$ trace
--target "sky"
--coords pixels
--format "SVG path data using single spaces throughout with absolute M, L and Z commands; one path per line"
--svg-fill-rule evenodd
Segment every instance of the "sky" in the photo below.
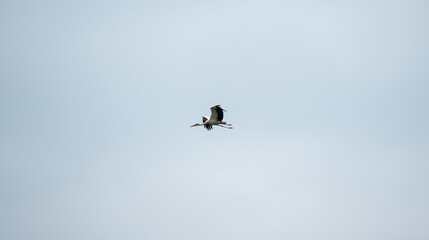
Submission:
M 429 14 L 429 2 L 406 0 L 388 1 L 238 1 L 131 1 L 86 1 L 20 0 L 0 2 L 0 238 L 12 240 L 35 239 L 145 239 L 150 240 L 251 239 L 351 239 L 404 239 L 417 240 L 429 238 Z M 224 120 L 234 125 L 233 130 L 216 127 L 211 131 L 190 126 L 210 114 L 210 107 L 218 104 L 227 110 Z

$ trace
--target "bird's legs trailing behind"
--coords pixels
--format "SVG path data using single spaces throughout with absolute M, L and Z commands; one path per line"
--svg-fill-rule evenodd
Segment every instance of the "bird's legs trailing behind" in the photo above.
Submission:
M 214 125 L 217 126 L 229 129 L 233 129 L 233 127 L 229 127 L 218 124 L 219 125 Z M 228 124 L 228 126 L 231 126 L 233 124 Z
M 229 124 L 225 122 L 220 122 L 219 124 L 225 125 L 228 126 L 232 126 L 232 124 Z

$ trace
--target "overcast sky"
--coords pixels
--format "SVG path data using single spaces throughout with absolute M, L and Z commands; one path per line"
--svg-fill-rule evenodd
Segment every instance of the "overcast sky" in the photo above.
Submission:
M 22 1 L 1 1 L 0 9 L 0 238 L 9 240 L 134 239 L 161 240 L 313 239 L 429 240 L 429 3 L 425 1 L 235 1 L 91 1 Z M 210 107 L 219 104 L 227 110 L 224 120 L 235 125 L 233 130 L 215 127 L 210 133 L 201 127 L 188 128 L 210 112 Z

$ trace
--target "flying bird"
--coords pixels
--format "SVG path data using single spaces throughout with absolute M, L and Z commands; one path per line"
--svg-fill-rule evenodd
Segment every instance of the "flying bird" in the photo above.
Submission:
M 189 127 L 202 126 L 204 126 L 207 130 L 211 130 L 213 128 L 213 124 L 214 125 L 230 129 L 232 129 L 232 125 L 222 121 L 223 119 L 223 112 L 227 110 L 222 109 L 220 105 L 217 105 L 210 108 L 211 110 L 211 114 L 210 118 L 209 118 L 205 116 L 202 117 L 203 123 L 197 123 Z

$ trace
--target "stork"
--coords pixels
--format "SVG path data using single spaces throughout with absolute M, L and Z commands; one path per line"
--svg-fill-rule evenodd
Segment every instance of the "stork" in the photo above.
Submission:
M 203 123 L 197 123 L 189 127 L 202 126 L 204 126 L 207 130 L 211 130 L 213 127 L 213 125 L 215 125 L 226 128 L 230 129 L 234 129 L 231 126 L 233 125 L 222 121 L 223 119 L 223 112 L 227 110 L 222 109 L 220 105 L 217 105 L 210 108 L 211 110 L 211 114 L 210 118 L 209 118 L 205 116 L 202 117 Z

